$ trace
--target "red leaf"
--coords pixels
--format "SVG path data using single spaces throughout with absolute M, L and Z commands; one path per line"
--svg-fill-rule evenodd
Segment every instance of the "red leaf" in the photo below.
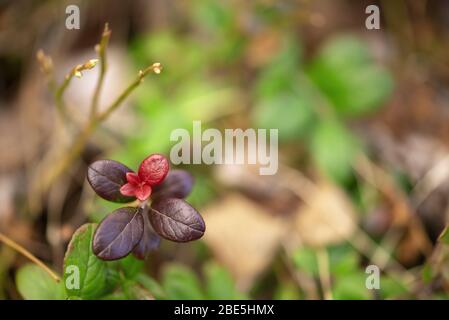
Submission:
M 145 200 L 150 196 L 152 191 L 151 187 L 147 184 L 144 184 L 140 186 L 135 190 L 135 195 L 140 201 L 144 201 Z
M 158 184 L 162 182 L 166 176 L 169 170 L 169 164 L 167 159 L 163 155 L 159 154 L 153 154 L 143 160 L 139 168 L 138 173 L 139 178 L 152 186 Z

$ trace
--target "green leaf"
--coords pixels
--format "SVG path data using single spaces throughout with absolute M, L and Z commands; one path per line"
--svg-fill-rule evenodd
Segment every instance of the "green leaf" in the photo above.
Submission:
M 300 298 L 300 294 L 299 294 L 297 286 L 293 283 L 289 282 L 285 282 L 280 284 L 275 293 L 273 298 L 276 300 L 299 300 Z
M 233 13 L 225 3 L 205 1 L 203 0 L 198 0 L 194 2 L 193 11 L 193 16 L 200 26 L 207 30 L 217 33 L 222 32 L 226 30 L 230 31 L 233 26 L 235 16 Z
M 167 266 L 164 272 L 162 281 L 164 290 L 167 294 L 167 299 L 182 300 L 200 300 L 205 298 L 198 279 L 196 275 L 188 268 L 184 266 L 172 264 L 172 265 Z
M 359 141 L 337 121 L 328 120 L 319 123 L 313 134 L 311 142 L 311 154 L 319 168 L 321 168 L 326 175 L 338 182 L 343 183 L 347 181 L 352 171 L 352 164 L 356 155 L 360 149 Z
M 18 290 L 24 299 L 29 300 L 61 300 L 66 298 L 66 297 L 62 283 L 58 283 L 43 270 L 36 265 L 32 264 L 27 264 L 19 269 L 16 275 L 16 281 Z
M 258 78 L 256 85 L 256 92 L 257 98 L 262 100 L 268 98 L 296 89 L 298 74 L 300 70 L 300 63 L 301 49 L 297 43 L 297 41 L 290 36 L 286 36 L 283 40 L 282 49 L 267 66 L 263 68 Z
M 176 143 L 171 142 L 169 138 L 172 131 L 178 128 L 184 128 L 191 132 L 192 122 L 176 107 L 173 108 L 164 106 L 150 119 L 145 119 L 145 121 L 148 125 L 144 127 L 142 131 L 134 139 L 129 141 L 122 150 L 117 159 L 119 161 L 130 161 L 139 163 L 139 161 L 151 152 L 165 152 L 169 151 L 171 146 Z M 174 119 L 173 115 L 174 111 L 177 115 Z M 148 135 L 153 138 L 148 139 Z
M 125 300 L 139 300 L 151 298 L 151 297 L 148 291 L 143 289 L 142 286 L 138 285 L 134 280 L 129 280 L 127 279 L 123 276 L 120 282 L 120 287 L 122 292 L 125 297 Z
M 120 203 L 116 203 L 105 200 L 99 197 L 95 197 L 95 199 L 93 203 L 92 210 L 89 214 L 90 221 L 97 223 L 101 222 L 108 214 L 116 210 L 124 205 Z M 120 162 L 124 163 L 126 162 L 122 161 Z
M 311 109 L 310 104 L 306 96 L 302 96 L 292 92 L 288 93 L 284 93 L 268 98 L 264 99 L 257 105 L 253 111 L 253 119 L 256 127 L 270 129 L 278 129 L 280 139 L 283 140 L 297 139 L 309 131 L 314 120 L 314 115 Z
M 373 298 L 370 292 L 365 286 L 366 276 L 363 272 L 356 272 L 346 275 L 341 275 L 335 279 L 332 289 L 333 293 L 333 298 L 337 300 L 364 300 Z
M 401 298 L 405 294 L 408 292 L 407 287 L 406 285 L 397 279 L 387 276 L 382 276 L 380 282 L 380 295 L 382 299 Z
M 440 293 L 436 293 L 432 295 L 429 299 L 430 300 L 449 300 L 449 295 L 447 293 L 441 292 Z
M 288 35 L 282 38 L 282 47 L 279 52 L 267 66 L 263 68 L 258 78 L 255 89 L 257 103 L 255 107 L 252 111 L 252 118 L 255 126 L 262 128 L 268 128 L 279 129 L 279 139 L 284 140 L 296 139 L 307 133 L 314 123 L 315 119 L 315 115 L 312 106 L 312 99 L 310 85 L 304 81 L 301 75 L 300 64 L 301 49 L 296 39 L 292 35 Z
M 282 64 L 272 64 L 261 72 L 256 85 L 256 90 L 257 96 L 261 99 L 268 98 L 292 89 L 294 83 L 295 75 L 291 71 L 291 66 Z
M 106 295 L 102 297 L 101 296 L 101 300 L 127 300 L 127 296 L 122 292 L 113 292 L 113 293 Z
M 177 107 L 179 111 L 190 124 L 192 120 L 199 120 L 206 122 L 213 120 L 221 116 L 235 112 L 239 106 L 239 101 L 240 97 L 238 92 L 234 87 L 218 85 L 211 81 L 207 81 L 203 78 L 195 80 L 192 79 L 181 87 L 173 102 Z M 169 110 L 173 108 L 171 106 Z
M 358 270 L 360 270 L 359 263 L 359 257 L 356 251 L 346 245 L 340 245 L 336 246 L 329 247 L 330 269 L 331 273 L 336 276 L 342 275 L 349 274 Z
M 104 294 L 108 294 L 112 292 L 117 286 L 120 280 L 120 273 L 114 268 L 114 264 L 110 262 L 106 262 L 107 267 L 105 273 L 106 271 L 105 281 L 106 281 L 103 292 Z
M 207 175 L 200 173 L 195 173 L 195 183 L 192 191 L 186 199 L 192 206 L 197 207 L 201 207 L 205 205 L 205 204 L 216 196 L 216 185 L 209 179 Z M 200 242 L 194 242 L 197 243 L 202 243 Z
M 73 235 L 67 250 L 64 261 L 64 280 L 66 291 L 68 296 L 77 296 L 83 299 L 93 299 L 98 298 L 105 294 L 108 288 L 108 272 L 107 263 L 97 258 L 92 251 L 92 241 L 96 225 L 94 224 L 85 224 L 78 229 Z M 75 278 L 79 270 L 79 281 Z
M 318 266 L 316 256 L 316 254 L 314 250 L 310 248 L 302 247 L 304 248 L 297 248 L 293 254 L 293 261 L 296 267 L 300 270 L 306 273 L 311 276 L 318 276 Z
M 197 72 L 201 72 L 207 65 L 204 60 L 205 56 L 204 48 L 194 39 L 184 37 L 180 37 L 173 32 L 168 31 L 152 33 L 136 39 L 132 45 L 131 52 L 137 65 L 147 65 L 153 62 L 156 58 L 166 69 L 167 76 L 157 77 L 157 81 L 153 82 L 158 86 L 169 85 L 175 83 L 184 77 L 190 77 Z M 183 64 L 178 62 L 183 60 Z M 149 84 L 152 79 L 148 79 Z
M 126 278 L 130 279 L 134 279 L 144 267 L 144 261 L 136 258 L 132 255 L 129 255 L 119 261 L 121 268 L 123 271 Z
M 136 278 L 137 282 L 140 284 L 153 295 L 155 299 L 165 299 L 166 297 L 164 290 L 156 280 L 145 274 L 138 274 Z
M 431 283 L 435 276 L 433 268 L 430 264 L 426 263 L 422 269 L 421 272 L 424 283 L 429 284 Z
M 214 262 L 210 262 L 204 266 L 204 270 L 206 278 L 206 291 L 208 299 L 223 300 L 228 300 L 237 299 L 241 298 L 241 294 L 238 293 L 235 287 L 233 279 L 230 274 L 226 269 Z
M 246 38 L 240 32 L 235 32 L 236 20 L 236 16 L 231 9 L 233 7 L 223 2 L 214 2 L 201 0 L 197 0 L 190 6 L 192 9 L 192 18 L 195 20 L 196 28 L 200 28 L 207 38 L 207 46 L 204 41 L 197 41 L 196 46 L 201 48 L 203 59 L 209 62 L 207 66 L 223 63 L 230 63 L 241 57 L 244 51 Z
M 393 81 L 389 73 L 382 67 L 374 63 L 366 44 L 356 38 L 347 36 L 332 39 L 326 43 L 320 53 L 313 62 L 308 70 L 309 76 L 328 98 L 332 103 L 338 113 L 350 116 L 356 116 L 374 111 L 383 104 L 390 95 L 393 88 Z
M 441 242 L 447 245 L 449 245 L 449 226 L 446 226 L 440 235 L 438 239 Z

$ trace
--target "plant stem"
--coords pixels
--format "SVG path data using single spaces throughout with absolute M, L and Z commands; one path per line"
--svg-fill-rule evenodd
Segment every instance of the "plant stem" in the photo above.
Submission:
M 63 96 L 73 77 L 80 77 L 82 76 L 81 72 L 87 70 L 94 68 L 98 61 L 94 59 L 92 59 L 82 64 L 80 64 L 72 68 L 70 72 L 65 76 L 64 80 L 60 86 L 55 88 L 54 96 L 56 107 L 59 113 L 64 121 L 71 120 L 66 111 L 65 104 Z
M 136 78 L 117 98 L 104 112 L 99 113 L 98 110 L 99 99 L 103 85 L 107 66 L 106 55 L 106 51 L 111 32 L 106 23 L 100 42 L 97 47 L 97 51 L 99 56 L 99 60 L 95 59 L 90 60 L 83 64 L 78 65 L 73 68 L 65 78 L 62 84 L 54 87 L 54 96 L 58 111 L 61 116 L 66 119 L 65 109 L 63 95 L 66 89 L 74 76 L 81 77 L 81 71 L 92 69 L 100 60 L 101 68 L 99 78 L 92 98 L 90 116 L 87 122 L 78 135 L 66 150 L 60 154 L 59 159 L 56 159 L 48 169 L 33 179 L 32 186 L 33 193 L 37 199 L 50 188 L 51 184 L 67 169 L 80 154 L 84 149 L 91 135 L 95 130 L 99 124 L 108 118 L 143 80 L 146 75 L 151 72 L 158 74 L 162 71 L 162 67 L 160 63 L 155 63 L 142 71 L 141 70 Z M 51 59 L 40 50 L 37 56 L 42 68 L 47 74 L 51 74 L 52 66 Z
M 160 63 L 155 63 L 143 70 L 139 71 L 139 73 L 135 80 L 123 91 L 120 95 L 104 112 L 99 114 L 97 118 L 98 122 L 104 121 L 111 113 L 117 109 L 120 105 L 130 94 L 134 89 L 140 85 L 146 75 L 151 72 L 160 73 L 161 67 Z
M 325 300 L 331 300 L 333 299 L 332 295 L 331 282 L 331 276 L 329 270 L 329 257 L 326 248 L 322 247 L 321 247 L 319 248 L 318 248 L 316 253 L 318 265 L 320 281 L 321 283 L 323 294 Z
M 63 82 L 56 90 L 54 94 L 55 98 L 56 106 L 58 110 L 61 114 L 64 110 L 64 106 L 65 104 L 63 100 L 63 94 L 74 76 L 73 68 L 70 73 L 66 75 Z
M 2 233 L 0 231 L 0 241 L 4 243 L 6 245 L 15 250 L 33 262 L 42 269 L 50 275 L 54 280 L 58 282 L 60 281 L 60 277 L 55 273 L 40 260 L 31 253 L 26 249 L 8 237 Z
M 139 86 L 145 76 L 152 71 L 159 74 L 162 67 L 159 63 L 155 63 L 144 70 L 141 70 L 136 78 L 117 98 L 104 112 L 90 118 L 87 124 L 67 151 L 63 155 L 61 159 L 53 166 L 51 168 L 49 173 L 41 179 L 41 184 L 42 188 L 41 191 L 45 192 L 57 177 L 69 167 L 74 160 L 83 150 L 88 140 L 93 132 L 99 124 L 107 119 L 113 111 L 115 111 L 121 104 L 133 91 L 133 90 Z
M 104 78 L 107 68 L 107 62 L 106 51 L 109 41 L 111 34 L 111 32 L 108 27 L 108 25 L 106 22 L 104 29 L 101 40 L 97 47 L 98 57 L 100 61 L 100 69 L 99 76 L 94 93 L 92 100 L 91 107 L 91 117 L 95 117 L 97 114 L 99 99 L 104 80 Z

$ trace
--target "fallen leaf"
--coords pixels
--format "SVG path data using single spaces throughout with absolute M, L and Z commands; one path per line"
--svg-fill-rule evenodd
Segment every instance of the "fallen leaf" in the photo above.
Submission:
M 348 197 L 336 186 L 328 182 L 317 183 L 317 187 L 308 199 L 304 199 L 306 204 L 299 209 L 297 215 L 295 223 L 296 228 L 299 237 L 304 244 L 316 247 L 339 243 L 350 237 L 353 233 L 357 224 L 355 211 Z
M 238 194 L 230 194 L 225 198 L 202 211 L 208 229 L 204 236 L 205 241 L 216 257 L 234 276 L 239 289 L 244 290 L 250 288 L 253 282 L 270 263 L 286 232 L 287 227 L 285 222 L 281 219 L 269 214 L 265 209 L 248 199 Z

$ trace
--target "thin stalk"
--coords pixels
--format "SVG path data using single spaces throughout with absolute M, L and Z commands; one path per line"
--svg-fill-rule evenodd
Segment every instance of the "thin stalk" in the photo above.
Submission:
M 65 76 L 64 80 L 61 85 L 57 88 L 54 94 L 57 109 L 61 112 L 64 110 L 64 106 L 65 104 L 63 100 L 63 95 L 74 76 L 74 72 L 72 68 L 72 70 L 70 73 Z
M 96 117 L 97 113 L 99 101 L 99 97 L 101 92 L 104 81 L 105 74 L 107 69 L 107 59 L 106 52 L 109 41 L 111 34 L 111 32 L 108 27 L 108 24 L 106 24 L 100 42 L 96 48 L 98 53 L 98 57 L 100 62 L 100 68 L 99 75 L 92 100 L 91 107 L 91 117 Z
M 87 124 L 67 151 L 63 155 L 61 159 L 53 166 L 47 176 L 44 176 L 42 180 L 42 191 L 46 191 L 56 178 L 69 167 L 77 156 L 83 151 L 86 144 L 91 135 L 100 123 L 106 120 L 121 104 L 140 84 L 143 80 L 143 78 L 151 72 L 160 73 L 162 68 L 159 63 L 155 63 L 139 73 L 136 78 L 117 98 L 104 112 L 95 117 L 91 117 Z
M 317 250 L 316 254 L 318 263 L 319 275 L 324 298 L 326 300 L 331 300 L 333 299 L 331 286 L 331 277 L 329 269 L 329 257 L 326 248 L 321 247 Z
M 60 281 L 60 277 L 55 273 L 40 260 L 31 253 L 26 249 L 5 235 L 1 233 L 0 234 L 0 241 L 4 243 L 6 245 L 18 252 L 30 260 L 42 269 L 51 276 L 54 280 L 58 282 Z
M 141 84 L 145 76 L 152 72 L 158 74 L 162 71 L 162 67 L 160 63 L 155 63 L 143 70 L 139 71 L 139 73 L 135 80 L 122 92 L 119 96 L 104 112 L 99 114 L 97 118 L 98 122 L 102 122 L 113 112 L 118 108 L 121 104 L 130 94 L 133 90 Z
M 72 68 L 70 72 L 66 75 L 62 84 L 57 87 L 54 92 L 54 96 L 56 107 L 59 113 L 64 121 L 71 120 L 66 112 L 65 102 L 63 98 L 64 93 L 74 77 L 80 78 L 82 75 L 82 71 L 89 70 L 95 67 L 98 61 L 97 59 L 92 59 L 82 64 L 78 65 Z

